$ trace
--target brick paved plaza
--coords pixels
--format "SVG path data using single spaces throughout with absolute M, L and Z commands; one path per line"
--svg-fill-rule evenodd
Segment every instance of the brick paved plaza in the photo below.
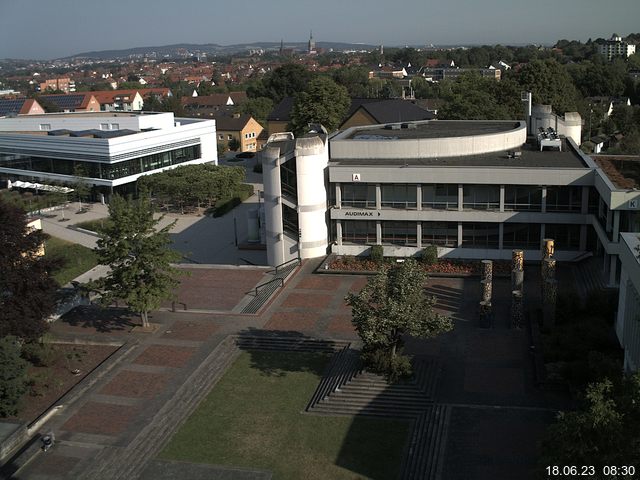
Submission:
M 121 349 L 81 396 L 49 421 L 46 428 L 54 430 L 59 441 L 53 451 L 36 457 L 21 473 L 21 478 L 47 479 L 78 478 L 109 478 L 110 463 L 121 457 L 120 450 L 133 453 L 131 458 L 121 459 L 123 472 L 131 462 L 135 476 L 149 479 L 153 468 L 158 469 L 154 451 L 141 437 L 151 434 L 160 411 L 187 394 L 182 391 L 198 378 L 203 367 L 214 368 L 207 360 L 228 334 L 260 331 L 283 332 L 320 338 L 357 340 L 344 299 L 348 293 L 358 291 L 366 282 L 366 276 L 313 274 L 314 263 L 305 263 L 257 315 L 240 315 L 235 307 L 265 276 L 265 269 L 192 269 L 192 275 L 184 279 L 177 297 L 188 304 L 189 311 L 154 311 L 151 321 L 160 327 L 152 334 L 132 330 L 138 319 L 122 310 L 78 309 L 53 325 L 53 336 L 81 341 L 122 343 Z M 437 309 L 455 319 L 455 330 L 435 340 L 409 340 L 405 347 L 409 353 L 439 359 L 442 369 L 435 400 L 452 408 L 443 463 L 443 479 L 534 479 L 536 445 L 555 410 L 563 405 L 561 401 L 534 388 L 527 330 L 508 329 L 509 280 L 496 278 L 494 289 L 495 319 L 491 329 L 479 328 L 475 312 L 481 289 L 477 278 L 434 278 L 429 281 L 428 291 L 438 297 Z M 211 478 L 266 478 L 263 471 L 236 477 L 229 475 Z M 537 287 L 531 281 L 531 299 L 535 298 Z M 149 448 L 150 455 L 133 452 Z

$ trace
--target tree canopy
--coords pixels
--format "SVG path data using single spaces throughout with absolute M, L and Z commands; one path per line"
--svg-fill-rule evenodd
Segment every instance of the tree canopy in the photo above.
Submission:
M 565 112 L 576 111 L 578 107 L 579 95 L 570 75 L 564 67 L 554 59 L 548 59 L 546 60 L 534 60 L 524 65 L 518 73 L 516 77 L 519 84 L 525 90 L 533 93 L 533 104 L 547 104 L 552 106 L 554 112 L 562 116 Z
M 146 191 L 155 199 L 162 203 L 173 204 L 181 208 L 188 206 L 195 206 L 199 207 L 203 204 L 210 206 L 220 199 L 232 196 L 236 191 L 245 178 L 245 171 L 243 167 L 232 167 L 204 164 L 200 165 L 188 165 L 150 175 L 143 176 L 138 179 L 138 186 L 141 191 Z
M 37 255 L 48 236 L 40 230 L 32 230 L 27 225 L 27 220 L 22 210 L 0 198 L 0 287 L 0 336 L 13 335 L 26 340 L 37 339 L 49 326 L 45 320 L 55 309 L 55 294 L 58 286 L 52 276 L 53 271 L 60 266 L 59 261 Z
M 314 74 L 301 65 L 289 63 L 275 69 L 258 82 L 247 89 L 248 96 L 253 98 L 262 97 L 270 98 L 275 104 L 279 103 L 284 97 L 292 96 L 306 88 L 308 82 L 313 78 Z
M 358 294 L 350 293 L 346 298 L 346 303 L 352 307 L 352 321 L 358 334 L 363 342 L 365 350 L 383 350 L 394 356 L 402 341 L 404 335 L 422 338 L 431 338 L 454 328 L 451 319 L 434 311 L 436 298 L 425 293 L 424 286 L 428 276 L 415 260 L 407 259 L 401 264 L 383 270 L 375 276 L 369 277 L 366 285 Z
M 291 130 L 298 134 L 304 133 L 309 123 L 320 123 L 330 132 L 336 130 L 344 119 L 350 105 L 351 101 L 346 88 L 337 84 L 331 79 L 327 77 L 317 77 L 309 82 L 305 90 L 296 95 L 291 114 Z
M 143 327 L 149 327 L 148 315 L 150 311 L 158 308 L 163 300 L 170 298 L 174 289 L 178 284 L 177 276 L 179 271 L 170 265 L 181 257 L 170 248 L 171 241 L 168 233 L 175 222 L 161 229 L 157 229 L 160 219 L 154 218 L 152 207 L 148 198 L 144 196 L 138 199 L 126 199 L 114 194 L 109 205 L 110 222 L 106 222 L 98 240 L 96 251 L 101 264 L 111 267 L 108 275 L 92 283 L 91 287 L 102 295 L 101 301 L 103 305 L 109 305 L 115 300 L 123 300 L 131 310 L 140 314 Z
M 606 379 L 590 385 L 587 389 L 581 406 L 577 411 L 560 413 L 555 424 L 549 428 L 543 447 L 543 456 L 542 460 L 544 465 L 593 465 L 597 467 L 617 465 L 640 465 L 640 395 L 640 373 L 615 382 Z M 605 478 L 599 470 L 594 478 Z

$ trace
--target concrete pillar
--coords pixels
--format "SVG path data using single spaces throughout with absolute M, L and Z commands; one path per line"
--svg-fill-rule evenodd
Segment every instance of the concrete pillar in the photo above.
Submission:
M 382 232 L 381 221 L 376 221 L 376 244 L 381 245 L 382 243 Z
M 505 185 L 500 185 L 500 189 L 499 206 L 499 211 L 504 213 L 505 209 Z
M 464 188 L 463 184 L 458 184 L 458 211 L 463 211 Z
M 460 222 L 458 222 L 458 228 L 457 237 L 458 235 L 457 247 L 461 247 L 462 246 L 463 238 L 463 230 L 462 223 Z
M 499 250 L 503 250 L 503 243 L 504 229 L 504 225 L 503 223 L 499 223 L 499 247 L 498 245 Z
M 339 209 L 341 209 L 341 201 L 342 203 L 341 196 L 341 185 L 338 181 L 335 185 L 335 207 Z
M 547 191 L 547 187 L 543 185 L 542 190 L 541 210 L 542 214 L 546 212 L 546 207 Z
M 611 209 L 607 207 L 606 220 L 606 232 L 611 232 L 612 230 L 612 217 L 613 219 L 612 211 Z
M 376 209 L 379 210 L 381 209 L 381 186 L 378 182 L 375 186 L 376 190 Z
M 582 225 L 581 224 L 580 229 L 579 250 L 582 251 L 586 251 L 587 247 L 587 225 Z
M 338 246 L 342 246 L 342 227 L 341 220 L 337 220 L 336 223 L 336 236 L 337 244 Z
M 588 214 L 589 189 L 588 185 L 582 187 L 581 208 L 581 214 L 585 215 Z
M 422 232 L 422 225 L 420 221 L 419 220 L 416 224 L 417 248 L 422 248 L 422 238 L 421 240 Z
M 416 189 L 416 197 L 417 203 L 416 203 L 418 211 L 422 210 L 422 186 L 421 184 L 417 184 Z
M 610 259 L 609 258 L 610 263 L 609 276 L 609 282 L 608 286 L 611 287 L 615 287 L 617 283 L 616 279 L 617 273 L 617 255 L 609 255 Z

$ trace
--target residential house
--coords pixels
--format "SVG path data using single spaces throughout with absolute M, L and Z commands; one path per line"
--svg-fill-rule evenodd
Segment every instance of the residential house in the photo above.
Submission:
M 70 93 L 76 91 L 75 85 L 75 81 L 73 79 L 66 77 L 62 78 L 58 78 L 50 79 L 44 81 L 39 84 L 39 89 L 41 92 L 45 92 L 48 90 L 61 91 L 65 93 Z
M 44 114 L 45 112 L 41 105 L 34 99 L 21 98 L 19 99 L 0 99 L 0 117 L 23 115 Z
M 240 143 L 239 152 L 255 152 L 259 150 L 258 145 L 258 139 L 264 129 L 250 114 L 235 114 L 231 115 L 219 114 L 213 117 L 216 121 L 217 141 L 218 145 L 222 145 L 225 149 L 229 149 L 229 142 L 236 140 Z
M 341 130 L 352 127 L 400 122 L 411 122 L 425 120 L 430 120 L 435 118 L 435 114 L 424 109 L 409 101 L 397 99 L 390 99 L 386 100 L 353 98 L 350 108 L 345 119 L 339 127 Z
M 100 112 L 100 104 L 94 94 L 99 92 L 83 92 L 85 93 L 61 94 L 40 95 L 40 98 L 56 107 L 62 112 L 72 113 L 73 112 Z

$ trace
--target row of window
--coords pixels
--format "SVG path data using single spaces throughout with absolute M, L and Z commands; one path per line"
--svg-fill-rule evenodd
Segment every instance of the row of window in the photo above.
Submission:
M 504 208 L 511 211 L 540 211 L 542 207 L 542 186 L 519 186 L 509 185 L 505 187 Z M 429 209 L 458 210 L 458 184 L 426 184 L 421 186 L 421 207 Z M 482 210 L 500 210 L 500 187 L 496 185 L 463 185 L 463 209 Z M 546 212 L 580 212 L 582 205 L 582 187 L 564 186 L 548 186 L 546 196 Z M 417 209 L 417 184 L 381 184 L 381 208 Z M 342 184 L 341 189 L 341 207 L 376 208 L 376 186 L 369 184 Z
M 169 166 L 179 164 L 200 158 L 201 154 L 200 145 L 179 148 L 156 154 L 148 155 L 116 163 L 107 163 L 91 162 L 25 155 L 9 154 L 0 153 L 0 167 L 66 175 L 81 175 L 87 178 L 91 178 L 112 180 L 150 171 Z
M 245 139 L 255 138 L 256 137 L 256 133 L 254 132 L 248 132 L 250 133 L 245 133 L 244 136 Z
M 530 249 L 539 249 L 541 242 L 541 224 L 504 223 L 503 228 L 503 235 L 502 244 L 505 249 L 515 248 Z M 499 248 L 500 240 L 499 223 L 462 223 L 462 248 L 488 248 L 495 249 Z M 458 222 L 421 222 L 421 241 L 423 245 L 430 244 L 453 248 L 458 246 Z M 394 244 L 408 246 L 417 246 L 417 223 L 402 221 L 381 221 L 381 240 L 383 244 Z M 364 221 L 342 220 L 342 243 L 373 244 L 377 242 L 376 221 Z M 578 250 L 580 240 L 580 225 L 567 225 L 547 224 L 545 228 L 545 237 L 554 238 L 557 248 L 561 250 Z

